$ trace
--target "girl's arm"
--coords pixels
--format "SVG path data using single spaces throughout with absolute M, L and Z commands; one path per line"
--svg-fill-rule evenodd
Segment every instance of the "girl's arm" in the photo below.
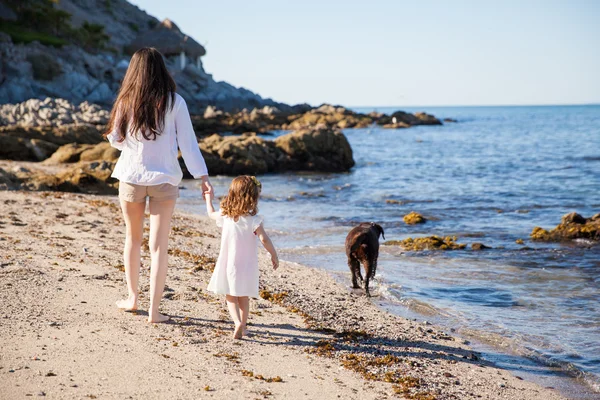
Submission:
M 220 214 L 220 212 L 216 212 L 212 203 L 212 199 L 213 195 L 212 193 L 205 193 L 205 198 L 207 210 L 207 213 L 209 217 L 216 220 Z
M 273 266 L 273 269 L 276 270 L 279 265 L 279 261 L 277 253 L 275 248 L 271 240 L 264 229 L 262 222 L 255 232 L 266 250 L 270 253 Z

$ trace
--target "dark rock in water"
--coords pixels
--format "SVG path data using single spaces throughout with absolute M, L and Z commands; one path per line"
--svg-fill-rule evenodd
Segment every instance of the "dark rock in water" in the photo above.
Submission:
M 420 214 L 416 212 L 413 211 L 403 217 L 403 221 L 407 224 L 412 225 L 425 223 L 427 220 Z
M 445 118 L 444 117 L 443 122 L 452 123 L 456 123 L 459 122 L 455 119 L 449 118 Z
M 478 251 L 483 250 L 490 249 L 492 248 L 483 244 L 484 243 L 475 242 L 474 244 L 473 242 L 471 246 L 472 250 Z
M 461 250 L 466 248 L 466 244 L 456 243 L 457 237 L 449 237 L 429 236 L 431 237 L 414 238 L 409 238 L 402 240 L 392 240 L 384 242 L 384 245 L 397 245 L 402 247 L 406 250 L 412 251 L 433 250 Z
M 530 235 L 532 240 L 541 241 L 549 241 L 553 242 L 577 239 L 585 239 L 597 241 L 600 240 L 600 214 L 597 214 L 590 218 L 585 218 L 578 214 L 573 212 L 563 216 L 560 224 L 553 229 L 549 231 L 539 227 L 535 227 Z
M 384 127 L 392 128 L 405 126 L 428 125 L 442 125 L 442 122 L 438 119 L 431 115 L 423 112 L 414 114 L 409 113 L 402 111 L 398 111 L 389 116 L 383 116 L 376 122 Z

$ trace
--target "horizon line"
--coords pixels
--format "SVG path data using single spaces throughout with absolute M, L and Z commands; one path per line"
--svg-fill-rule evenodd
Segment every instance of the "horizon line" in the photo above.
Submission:
M 344 107 L 351 108 L 404 108 L 417 108 L 426 107 L 443 108 L 458 107 L 462 108 L 475 107 L 553 107 L 562 106 L 560 107 L 569 106 L 600 106 L 600 102 L 592 102 L 588 103 L 563 103 L 535 104 L 482 104 L 478 105 L 474 104 L 458 105 L 387 105 L 371 106 L 359 105 L 361 106 L 353 105 L 344 105 Z M 318 106 L 325 104 L 332 104 L 330 103 L 322 103 Z

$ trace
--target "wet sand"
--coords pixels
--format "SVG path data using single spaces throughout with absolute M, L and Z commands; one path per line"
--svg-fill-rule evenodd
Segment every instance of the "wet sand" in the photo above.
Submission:
M 0 398 L 9 399 L 44 395 L 50 398 L 140 398 L 264 398 L 375 399 L 398 398 L 429 399 L 564 399 L 558 392 L 521 379 L 483 359 L 463 341 L 436 328 L 386 313 L 360 293 L 351 292 L 323 271 L 285 262 L 275 272 L 270 268 L 266 252 L 261 251 L 261 299 L 251 301 L 250 336 L 240 341 L 231 340 L 232 327 L 223 298 L 205 291 L 219 246 L 219 230 L 208 218 L 175 213 L 170 245 L 170 268 L 161 310 L 173 319 L 167 324 L 147 324 L 149 253 L 143 250 L 140 312 L 130 313 L 119 311 L 113 303 L 126 295 L 121 253 L 124 235 L 123 220 L 115 197 L 46 192 L 0 192 L 0 197 L 0 368 Z

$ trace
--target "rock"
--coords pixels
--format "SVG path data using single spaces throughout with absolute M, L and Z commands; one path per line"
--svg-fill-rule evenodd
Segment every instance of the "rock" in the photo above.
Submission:
M 36 161 L 42 161 L 50 157 L 59 147 L 58 145 L 43 140 L 37 139 L 30 139 L 28 146 L 29 149 L 36 159 Z
M 94 145 L 72 143 L 60 147 L 49 159 L 44 162 L 48 164 L 74 163 L 80 161 L 81 155 L 86 151 L 94 149 Z
M 295 171 L 307 171 L 340 172 L 349 170 L 354 164 L 351 148 L 345 136 L 339 130 L 323 129 L 307 129 L 281 136 L 274 141 L 269 141 L 262 138 L 253 133 L 239 136 L 222 136 L 215 134 L 200 141 L 199 145 L 211 174 L 233 175 L 246 174 L 261 174 L 274 172 Z M 190 177 L 183 159 L 180 156 L 180 164 L 186 178 Z
M 514 242 L 517 244 L 524 245 L 524 243 L 523 239 L 518 239 Z
M 407 224 L 412 225 L 417 224 L 421 224 L 426 222 L 426 219 L 420 214 L 416 212 L 413 211 L 403 217 L 403 221 Z
M 530 235 L 533 241 L 549 241 L 554 242 L 577 239 L 584 239 L 600 241 L 600 219 L 597 214 L 592 217 L 587 219 L 576 213 L 570 213 L 563 216 L 560 224 L 553 229 L 548 231 L 540 227 L 535 227 Z
M 394 129 L 419 125 L 442 125 L 441 121 L 432 115 L 421 112 L 421 113 L 412 114 L 402 111 L 396 111 L 390 116 L 383 116 L 378 119 L 377 123 L 385 128 L 392 128 Z
M 487 246 L 482 243 L 475 242 L 474 244 L 473 242 L 471 246 L 472 250 L 479 251 L 489 249 L 491 249 L 491 247 Z
M 296 170 L 330 172 L 344 172 L 350 170 L 354 165 L 352 150 L 348 141 L 341 131 L 327 128 L 306 129 L 298 131 L 278 137 L 275 141 L 276 146 L 283 151 L 287 155 L 287 159 L 282 161 L 278 160 L 280 165 L 286 170 Z
M 409 238 L 402 240 L 392 240 L 384 242 L 384 245 L 397 245 L 402 247 L 406 250 L 412 251 L 433 250 L 461 250 L 466 248 L 466 244 L 462 244 L 456 243 L 457 237 L 449 237 L 429 236 L 431 237 L 414 238 Z
M 104 130 L 103 126 L 87 124 L 68 124 L 70 125 L 29 127 L 17 126 L 0 126 L 0 135 L 6 135 L 26 139 L 36 139 L 41 140 L 58 145 L 63 145 L 71 143 L 88 144 L 96 144 L 103 141 L 102 134 Z
M 337 107 L 325 104 L 317 108 L 302 114 L 289 116 L 290 123 L 283 125 L 281 129 L 288 129 L 293 130 L 324 125 L 331 128 L 347 129 L 345 128 L 363 128 L 371 125 L 374 121 L 372 117 L 362 114 L 353 112 L 342 107 Z
M 80 154 L 79 161 L 112 161 L 116 162 L 120 155 L 120 151 L 112 147 L 109 142 L 102 142 L 93 147 L 83 151 Z
M 456 123 L 459 122 L 455 119 L 449 118 L 445 118 L 444 117 L 443 122 L 454 123 Z

